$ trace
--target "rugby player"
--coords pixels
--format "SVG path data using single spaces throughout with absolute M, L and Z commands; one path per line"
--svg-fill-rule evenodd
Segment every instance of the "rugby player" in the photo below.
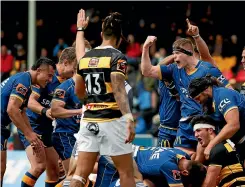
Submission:
M 21 131 L 19 131 L 19 136 L 25 148 L 26 153 L 30 163 L 31 163 L 31 168 L 26 173 L 23 177 L 21 187 L 34 186 L 37 180 L 42 173 L 46 170 L 46 179 L 45 183 L 46 187 L 50 187 L 55 186 L 59 178 L 58 155 L 54 148 L 52 142 L 52 133 L 53 131 L 51 111 L 50 106 L 53 95 L 56 87 L 61 83 L 67 79 L 72 77 L 76 70 L 76 59 L 75 48 L 69 47 L 62 51 L 59 61 L 56 66 L 57 69 L 53 77 L 51 82 L 43 89 L 41 89 L 37 86 L 33 87 L 32 93 L 29 100 L 28 104 L 27 115 L 30 121 L 32 127 L 35 132 L 40 135 L 43 142 L 45 146 L 41 151 L 39 158 L 36 154 L 33 154 L 33 150 L 28 141 L 27 142 Z
M 234 90 L 228 89 L 220 86 L 220 84 L 217 79 L 209 75 L 204 77 L 193 79 L 190 83 L 188 90 L 190 97 L 194 99 L 204 107 L 208 109 L 208 113 L 213 119 L 217 121 L 221 121 L 220 123 L 222 128 L 215 138 L 210 141 L 206 148 L 204 152 L 206 159 L 209 157 L 211 149 L 218 144 L 227 139 L 231 139 L 235 143 L 242 160 L 244 160 L 245 156 L 245 151 L 244 147 L 245 143 L 245 117 L 244 119 L 245 113 L 245 96 Z
M 111 156 L 119 172 L 122 186 L 135 186 L 133 171 L 133 164 L 131 155 L 132 149 L 131 143 L 135 136 L 133 115 L 131 113 L 125 87 L 125 76 L 127 65 L 126 57 L 117 49 L 122 41 L 121 16 L 119 13 L 112 13 L 106 17 L 102 25 L 102 45 L 88 52 L 83 57 L 79 48 L 80 42 L 84 37 L 84 31 L 89 21 L 85 17 L 85 11 L 81 9 L 78 14 L 77 21 L 76 53 L 79 60 L 78 74 L 76 78 L 75 88 L 77 96 L 82 99 L 84 98 L 85 88 L 88 95 L 86 108 L 79 132 L 78 145 L 78 156 L 77 167 L 70 186 L 84 186 L 90 173 L 91 173 L 97 158 L 98 153 Z
M 141 67 L 143 75 L 149 77 L 157 78 L 161 80 L 164 79 L 172 78 L 180 97 L 181 105 L 181 118 L 179 123 L 179 127 L 177 131 L 177 135 L 176 139 L 174 143 L 174 147 L 177 147 L 189 152 L 192 153 L 196 150 L 197 142 L 194 136 L 191 125 L 190 125 L 188 120 L 191 116 L 202 113 L 202 109 L 201 105 L 189 97 L 188 90 L 188 86 L 190 81 L 196 77 L 201 77 L 207 74 L 211 74 L 219 78 L 224 85 L 228 85 L 228 81 L 225 79 L 221 73 L 216 67 L 209 63 L 198 59 L 193 55 L 194 52 L 192 43 L 190 40 L 183 38 L 176 40 L 173 45 L 173 49 L 174 59 L 175 63 L 168 65 L 152 66 L 150 61 L 149 54 L 149 48 L 156 40 L 156 36 L 148 36 L 145 42 L 143 47 L 142 60 Z
M 200 163 L 195 161 L 190 161 L 190 155 L 179 149 L 173 148 L 149 147 L 138 146 L 134 146 L 134 151 L 133 156 L 136 163 L 136 168 L 134 168 L 135 171 L 139 171 L 139 174 L 135 177 L 138 182 L 138 186 L 143 186 L 142 182 L 140 182 L 143 177 L 145 183 L 148 187 L 157 186 L 170 186 L 181 187 L 191 185 L 196 187 L 201 186 L 202 182 L 205 178 L 206 170 L 204 166 Z M 97 180 L 99 181 L 97 186 L 105 187 L 110 185 L 110 187 L 120 186 L 120 182 L 115 179 L 118 175 L 112 161 L 107 157 L 101 156 L 101 157 L 98 163 L 99 171 L 98 169 Z
M 66 173 L 68 172 L 69 164 L 71 155 L 76 139 L 74 136 L 79 130 L 80 126 L 80 120 L 82 113 L 82 104 L 75 94 L 75 75 L 73 77 L 60 84 L 56 89 L 51 103 L 51 112 L 53 117 L 56 118 L 54 121 L 55 128 L 52 136 L 52 140 L 54 147 L 62 161 L 63 161 L 63 165 Z M 91 46 L 87 40 L 83 40 L 85 46 L 84 52 L 91 50 Z M 74 41 L 73 46 L 76 47 L 75 43 Z
M 55 63 L 51 60 L 47 58 L 39 58 L 32 66 L 30 71 L 18 73 L 8 78 L 1 83 L 1 182 L 2 184 L 4 174 L 6 169 L 6 157 L 7 141 L 10 135 L 10 132 L 7 127 L 12 121 L 15 126 L 22 131 L 25 138 L 38 155 L 41 154 L 40 152 L 44 146 L 38 135 L 32 130 L 30 123 L 27 117 L 25 112 L 27 105 L 29 97 L 32 91 L 31 85 L 36 84 L 43 88 L 46 87 L 47 83 L 51 81 L 56 68 Z
M 237 186 L 245 186 L 245 173 L 243 168 L 240 162 L 238 154 L 235 148 L 234 143 L 227 139 L 217 144 L 212 148 L 210 152 L 210 156 L 208 161 L 209 165 L 207 171 L 207 175 L 203 184 L 202 187 L 213 187 L 220 186 L 218 187 Z M 217 123 L 211 117 L 207 116 L 197 116 L 192 119 L 191 123 L 195 134 L 195 136 L 203 147 L 207 147 L 210 142 L 217 136 Z

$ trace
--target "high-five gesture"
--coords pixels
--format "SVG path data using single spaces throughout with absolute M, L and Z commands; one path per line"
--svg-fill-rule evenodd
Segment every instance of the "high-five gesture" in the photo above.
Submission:
M 143 46 L 144 48 L 148 48 L 148 47 L 152 46 L 152 45 L 157 39 L 157 37 L 153 36 L 148 36 Z
M 88 25 L 89 21 L 89 17 L 86 18 L 85 15 L 85 11 L 82 9 L 80 9 L 79 13 L 77 15 L 77 28 L 81 28 L 86 29 L 86 28 Z
M 191 36 L 195 36 L 194 37 L 199 35 L 199 28 L 198 27 L 191 24 L 188 18 L 186 20 L 188 27 L 187 34 Z

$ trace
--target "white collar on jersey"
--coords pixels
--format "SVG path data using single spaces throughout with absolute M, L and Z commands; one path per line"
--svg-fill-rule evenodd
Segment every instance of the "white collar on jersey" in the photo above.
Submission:
M 106 45 L 108 46 L 99 46 L 94 49 L 101 49 L 112 48 L 120 52 L 120 53 L 122 52 L 110 45 Z

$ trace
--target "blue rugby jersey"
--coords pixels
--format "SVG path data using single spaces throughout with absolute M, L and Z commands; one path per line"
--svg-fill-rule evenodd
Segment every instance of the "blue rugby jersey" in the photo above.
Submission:
M 33 91 L 31 92 L 38 95 L 39 96 L 38 101 L 42 106 L 46 108 L 50 108 L 51 102 L 54 92 L 55 88 L 61 84 L 64 80 L 58 75 L 58 71 L 56 71 L 51 83 L 48 83 L 46 87 L 45 88 L 41 88 L 37 86 L 32 86 Z M 27 112 L 26 112 L 31 124 L 33 129 L 38 132 L 41 131 L 40 133 L 43 132 L 49 131 L 53 129 L 52 124 L 52 120 L 46 117 L 34 112 L 29 109 L 27 109 Z
M 164 125 L 165 126 L 172 128 L 177 128 L 181 117 L 180 106 L 180 102 L 176 100 L 176 97 L 172 95 L 167 87 L 163 81 L 159 80 L 159 86 L 160 104 L 159 111 L 160 119 L 160 123 Z
M 22 109 L 27 106 L 28 100 L 31 93 L 32 88 L 31 87 L 32 82 L 30 73 L 28 72 L 22 72 L 14 75 L 5 80 L 1 83 L 1 126 L 2 126 L 6 127 L 11 121 L 7 113 L 7 109 L 10 96 L 16 97 L 20 99 L 22 102 L 22 106 L 19 108 Z
M 177 90 L 180 96 L 181 106 L 181 115 L 182 117 L 186 117 L 199 114 L 202 114 L 202 109 L 201 105 L 191 98 L 189 96 L 188 91 L 188 87 L 190 83 L 190 81 L 196 78 L 204 77 L 208 74 L 209 74 L 217 78 L 224 86 L 228 86 L 228 82 L 226 79 L 222 74 L 219 69 L 214 66 L 210 63 L 199 60 L 198 64 L 197 64 L 195 69 L 191 74 L 187 74 L 184 68 L 179 69 L 176 63 L 168 65 L 162 65 L 160 66 L 160 70 L 162 78 L 167 79 L 173 79 Z
M 239 112 L 240 130 L 230 139 L 235 142 L 233 143 L 238 143 L 243 136 L 245 136 L 245 96 L 241 94 L 235 90 L 227 89 L 229 88 L 219 87 L 213 87 L 213 101 L 214 113 L 210 115 L 214 118 L 214 119 L 219 121 L 223 121 L 224 122 L 220 124 L 226 124 L 224 118 L 229 111 L 235 108 L 236 108 L 240 111 Z
M 53 100 L 57 100 L 65 103 L 65 109 L 78 109 L 82 108 L 82 105 L 79 99 L 78 98 L 75 94 L 75 83 L 72 77 L 62 83 L 56 88 L 54 93 Z M 77 115 L 69 118 L 56 118 L 56 126 L 54 132 L 62 132 L 71 133 L 73 134 L 78 132 L 79 131 L 80 123 L 81 115 Z
M 152 176 L 156 177 L 157 176 L 164 176 L 169 186 L 179 185 L 183 185 L 182 184 L 180 173 L 178 166 L 178 163 L 180 159 L 185 158 L 190 160 L 190 156 L 181 150 L 175 148 L 171 148 L 149 147 L 139 147 L 139 148 L 136 155 L 134 155 L 138 168 L 140 172 L 143 176 Z

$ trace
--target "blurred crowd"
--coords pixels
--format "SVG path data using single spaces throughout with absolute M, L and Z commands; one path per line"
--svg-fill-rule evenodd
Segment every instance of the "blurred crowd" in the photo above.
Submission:
M 156 126 L 158 110 L 158 82 L 151 78 L 143 77 L 139 70 L 141 59 L 142 46 L 145 40 L 148 35 L 156 35 L 158 39 L 155 46 L 151 47 L 150 54 L 154 65 L 158 63 L 167 56 L 172 53 L 172 42 L 178 38 L 183 37 L 187 37 L 186 32 L 186 27 L 185 18 L 189 18 L 195 24 L 199 27 L 201 36 L 206 42 L 213 57 L 216 61 L 219 68 L 227 79 L 235 86 L 245 81 L 245 73 L 241 66 L 241 52 L 244 45 L 236 33 L 218 32 L 219 22 L 213 17 L 213 10 L 211 5 L 206 6 L 204 14 L 198 19 L 194 19 L 196 10 L 193 10 L 191 3 L 186 3 L 186 7 L 183 12 L 180 12 L 181 19 L 171 16 L 168 17 L 168 23 L 163 24 L 158 21 L 155 22 L 144 17 L 142 12 L 142 17 L 136 16 L 128 25 L 123 33 L 130 43 L 125 42 L 121 49 L 126 55 L 129 63 L 127 80 L 133 89 L 134 97 L 133 115 L 137 120 L 136 133 L 151 133 L 155 135 L 157 131 L 157 126 Z M 27 70 L 27 32 L 19 26 L 18 22 L 18 28 L 14 36 L 9 34 L 2 26 L 1 35 L 1 81 L 16 73 Z M 48 26 L 43 18 L 38 18 L 36 22 L 37 34 L 36 57 L 47 57 L 52 59 L 58 61 L 61 51 L 65 48 L 72 45 L 75 39 L 76 31 L 76 23 L 71 23 L 75 20 L 75 16 L 65 30 L 68 34 L 62 34 L 60 31 L 58 37 L 53 37 L 51 41 L 47 34 Z M 100 32 L 100 28 L 103 16 L 100 9 L 90 8 L 85 13 L 90 16 L 90 22 L 85 34 L 86 38 L 93 47 L 100 45 L 101 41 Z

